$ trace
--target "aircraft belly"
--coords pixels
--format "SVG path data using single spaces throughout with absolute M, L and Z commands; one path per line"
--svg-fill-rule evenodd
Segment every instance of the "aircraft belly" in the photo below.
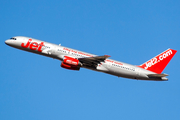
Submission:
M 116 76 L 121 77 L 129 78 L 136 79 L 136 73 L 133 71 L 124 70 L 120 68 L 110 67 L 112 68 L 108 68 L 109 70 L 109 72 L 108 73 Z

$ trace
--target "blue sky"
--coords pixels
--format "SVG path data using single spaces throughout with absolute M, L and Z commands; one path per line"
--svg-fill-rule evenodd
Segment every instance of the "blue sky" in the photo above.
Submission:
M 139 0 L 135 1 L 131 0 L 108 0 L 92 0 L 88 1 L 70 0 L 25 0 L 8 0 L 1 1 L 0 14 L 1 51 L 0 73 L 0 120 L 60 120 L 58 119 L 67 120 L 127 120 L 131 119 L 146 120 L 180 120 L 180 78 L 179 74 L 180 58 L 179 51 L 175 56 L 163 72 L 170 75 L 168 82 L 160 82 L 133 80 L 123 78 L 119 78 L 114 76 L 85 69 L 78 71 L 72 71 L 64 69 L 60 67 L 60 61 L 34 54 L 12 48 L 4 44 L 5 39 L 15 36 L 27 36 L 57 44 L 61 43 L 64 46 L 99 55 L 110 55 L 112 60 L 113 59 L 136 65 L 141 64 L 158 54 L 169 48 L 175 49 L 180 51 L 180 15 L 180 2 L 175 0 Z

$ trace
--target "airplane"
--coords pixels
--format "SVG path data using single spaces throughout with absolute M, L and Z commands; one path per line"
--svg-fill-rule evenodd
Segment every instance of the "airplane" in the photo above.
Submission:
M 28 37 L 21 36 L 17 36 L 9 39 L 5 41 L 5 44 L 18 49 L 38 54 L 56 59 L 57 59 L 63 62 L 61 62 L 61 67 L 64 68 L 71 70 L 80 70 L 81 67 L 96 71 L 105 73 L 113 75 L 118 77 L 122 77 L 132 79 L 142 80 L 161 81 L 166 81 L 169 79 L 165 77 L 169 75 L 161 73 L 170 61 L 177 51 L 178 50 L 168 49 L 151 59 L 144 63 L 140 65 L 133 65 L 118 61 L 110 59 L 109 60 L 110 55 L 106 55 L 100 56 L 84 52 L 66 47 L 63 46 L 50 43 L 36 39 Z

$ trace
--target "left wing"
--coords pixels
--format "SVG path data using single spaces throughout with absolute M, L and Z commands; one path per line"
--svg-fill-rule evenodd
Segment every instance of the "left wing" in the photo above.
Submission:
M 95 67 L 102 62 L 104 62 L 107 58 L 111 57 L 109 55 L 106 55 L 102 56 L 98 56 L 92 57 L 78 58 L 78 59 L 83 65 L 88 66 L 94 66 Z

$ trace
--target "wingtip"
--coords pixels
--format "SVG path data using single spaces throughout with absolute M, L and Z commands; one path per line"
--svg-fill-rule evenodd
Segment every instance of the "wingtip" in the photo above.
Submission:
M 112 57 L 109 55 L 104 55 L 104 56 L 108 57 Z

